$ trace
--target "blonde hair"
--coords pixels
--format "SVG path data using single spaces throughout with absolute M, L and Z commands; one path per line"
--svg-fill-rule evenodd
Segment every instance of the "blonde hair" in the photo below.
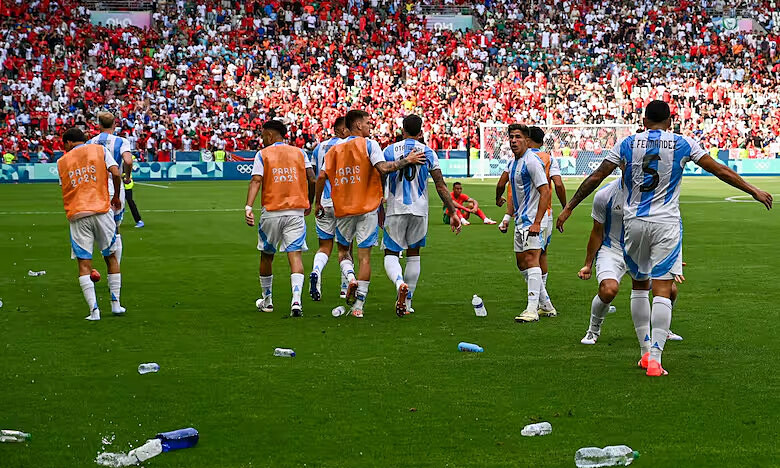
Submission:
M 100 126 L 104 129 L 114 129 L 115 118 L 113 114 L 109 112 L 99 112 L 98 115 L 98 119 Z

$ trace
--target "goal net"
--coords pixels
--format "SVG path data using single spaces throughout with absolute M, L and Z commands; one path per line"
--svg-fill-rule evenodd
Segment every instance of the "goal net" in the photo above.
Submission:
M 606 154 L 616 142 L 632 133 L 636 127 L 631 125 L 606 124 L 608 125 L 539 125 L 545 132 L 544 144 L 541 149 L 559 161 L 562 176 L 587 176 L 600 165 Z M 498 177 L 505 170 L 508 160 L 513 158 L 508 139 L 507 124 L 493 123 L 480 123 L 480 145 L 479 156 L 474 173 L 474 177 Z

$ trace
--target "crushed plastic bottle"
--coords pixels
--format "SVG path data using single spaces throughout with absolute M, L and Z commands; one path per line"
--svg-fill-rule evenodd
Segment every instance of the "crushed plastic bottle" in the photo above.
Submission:
M 548 422 L 543 422 L 527 425 L 521 430 L 521 435 L 527 437 L 549 435 L 552 431 L 552 425 Z
M 575 455 L 575 463 L 578 468 L 593 468 L 619 466 L 629 466 L 635 459 L 639 458 L 639 452 L 632 449 L 624 444 L 617 446 L 608 446 L 603 448 L 593 447 L 580 448 Z
M 130 451 L 128 455 L 131 459 L 135 459 L 135 463 L 138 464 L 158 455 L 163 452 L 162 442 L 159 438 L 147 440 L 145 444 Z
M 485 350 L 482 347 L 476 344 L 464 342 L 460 342 L 458 345 L 458 350 L 462 352 L 468 352 L 481 353 Z
M 158 372 L 160 368 L 159 364 L 155 363 L 143 363 L 139 365 L 138 369 L 138 373 L 144 375 L 142 374 L 153 373 Z
M 293 349 L 283 348 L 275 348 L 274 352 L 274 356 L 281 357 L 295 357 L 295 352 Z
M 473 305 L 475 314 L 479 317 L 483 317 L 487 316 L 487 312 L 482 299 L 476 295 L 473 295 L 472 304 Z
M 332 310 L 332 313 L 333 317 L 339 317 L 345 314 L 346 314 L 346 310 L 344 306 L 338 306 Z
M 29 270 L 28 272 L 28 276 L 33 277 L 42 276 L 46 274 L 46 270 L 38 271 Z
M 0 430 L 0 443 L 15 442 L 25 442 L 31 440 L 31 434 L 20 431 L 14 430 Z
M 194 447 L 197 443 L 199 439 L 199 434 L 197 430 L 192 427 L 168 432 L 159 433 L 154 437 L 161 442 L 161 448 L 162 452 L 167 452 L 175 450 Z

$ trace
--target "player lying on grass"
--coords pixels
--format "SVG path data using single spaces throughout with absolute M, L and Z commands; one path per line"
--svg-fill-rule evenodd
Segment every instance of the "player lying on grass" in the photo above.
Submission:
M 304 271 L 301 252 L 307 250 L 305 217 L 311 210 L 311 201 L 314 195 L 314 173 L 307 155 L 302 149 L 283 143 L 287 132 L 286 126 L 281 121 L 271 120 L 263 124 L 262 133 L 264 148 L 256 153 L 245 208 L 245 221 L 250 226 L 256 225 L 252 207 L 258 194 L 262 188 L 262 211 L 258 223 L 258 242 L 257 249 L 261 251 L 259 273 L 262 295 L 256 302 L 257 308 L 264 312 L 273 312 L 272 286 L 273 282 L 273 261 L 276 252 L 286 252 L 290 267 L 292 296 L 290 316 L 302 317 L 301 295 L 304 281 Z
M 484 224 L 496 224 L 495 221 L 487 217 L 479 207 L 477 200 L 463 193 L 462 184 L 456 181 L 453 185 L 453 190 L 450 194 L 450 196 L 455 208 L 455 216 L 459 217 L 462 225 L 469 225 L 470 223 L 468 219 L 472 213 L 477 215 L 482 220 Z
M 92 253 L 96 242 L 106 262 L 108 273 L 108 284 L 111 296 L 112 313 L 120 315 L 126 312 L 120 303 L 121 275 L 119 261 L 116 254 L 116 225 L 112 209 L 117 212 L 121 209 L 120 191 L 121 179 L 117 163 L 112 154 L 104 146 L 96 144 L 85 144 L 87 138 L 79 128 L 71 128 L 64 133 L 62 139 L 66 153 L 57 161 L 57 165 L 65 212 L 70 225 L 70 238 L 72 250 L 72 257 L 78 260 L 79 283 L 90 312 L 86 319 L 93 321 L 100 320 L 100 312 L 96 298 L 94 284 L 90 277 L 92 270 Z M 109 197 L 109 174 L 113 189 Z
M 619 292 L 620 282 L 627 270 L 623 255 L 623 212 L 621 199 L 622 179 L 616 179 L 600 189 L 594 197 L 592 209 L 593 224 L 586 250 L 585 264 L 578 273 L 579 278 L 584 280 L 591 279 L 594 260 L 596 264 L 596 277 L 599 284 L 599 289 L 591 304 L 590 325 L 586 335 L 581 339 L 582 344 L 592 345 L 596 343 L 600 335 L 603 321 L 608 313 L 613 313 L 615 308 L 611 304 Z M 671 300 L 674 306 L 677 296 L 677 287 L 673 283 Z M 670 329 L 668 339 L 682 340 L 681 336 L 674 334 Z M 681 283 L 685 278 L 681 275 L 676 275 L 675 280 Z
M 715 161 L 691 138 L 669 132 L 671 117 L 669 105 L 663 101 L 655 100 L 647 105 L 643 122 L 645 131 L 626 137 L 616 144 L 593 174 L 584 180 L 557 220 L 557 228 L 562 232 L 565 223 L 576 206 L 594 191 L 619 165 L 624 164 L 622 196 L 624 227 L 624 260 L 633 280 L 631 307 L 634 324 L 640 346 L 642 367 L 647 363 L 647 376 L 667 376 L 661 362 L 663 350 L 668 336 L 672 311 L 671 294 L 675 275 L 682 275 L 682 262 L 680 253 L 682 245 L 682 224 L 679 208 L 679 194 L 685 163 L 692 161 L 721 180 L 749 194 L 768 209 L 772 207 L 772 195 L 748 183 L 730 168 Z M 652 279 L 653 295 L 652 310 L 648 303 Z
M 420 165 L 410 165 L 400 171 L 386 175 L 385 187 L 387 208 L 384 224 L 382 247 L 385 251 L 384 264 L 388 278 L 394 283 L 397 292 L 396 313 L 399 317 L 412 312 L 412 300 L 420 274 L 420 248 L 425 246 L 428 224 L 428 179 L 429 175 L 434 182 L 438 195 L 450 212 L 455 212 L 455 207 L 443 178 L 436 153 L 418 140 L 422 137 L 422 119 L 416 115 L 409 115 L 402 120 L 403 140 L 392 145 L 384 150 L 385 161 L 393 162 L 405 159 L 414 151 L 423 152 L 424 162 Z M 451 216 L 450 223 L 452 231 L 459 234 L 461 228 L 459 216 Z M 404 249 L 407 253 L 406 270 L 402 271 L 399 256 Z

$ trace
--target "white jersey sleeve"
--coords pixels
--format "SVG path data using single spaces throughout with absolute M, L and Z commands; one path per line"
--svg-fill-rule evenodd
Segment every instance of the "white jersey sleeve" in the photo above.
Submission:
M 111 152 L 105 147 L 104 148 L 104 156 L 106 167 L 106 169 L 110 169 L 112 166 L 116 166 L 118 165 Z
M 262 152 L 258 150 L 255 156 L 252 170 L 251 174 L 252 176 L 256 175 L 263 176 L 264 174 L 264 166 L 262 158 Z
M 370 139 L 366 139 L 367 145 L 367 149 L 370 161 L 373 166 L 375 166 L 379 163 L 385 161 L 385 157 L 383 152 L 378 142 L 374 140 Z
M 593 201 L 591 216 L 595 221 L 603 225 L 606 221 L 607 215 L 606 209 L 610 196 L 609 191 L 604 187 L 595 194 Z
M 559 163 L 557 159 L 558 158 L 551 157 L 550 160 L 550 177 L 559 176 L 561 176 L 561 172 Z
M 308 154 L 302 149 L 300 150 L 303 156 L 305 168 L 307 169 L 312 168 L 312 163 L 310 159 Z

